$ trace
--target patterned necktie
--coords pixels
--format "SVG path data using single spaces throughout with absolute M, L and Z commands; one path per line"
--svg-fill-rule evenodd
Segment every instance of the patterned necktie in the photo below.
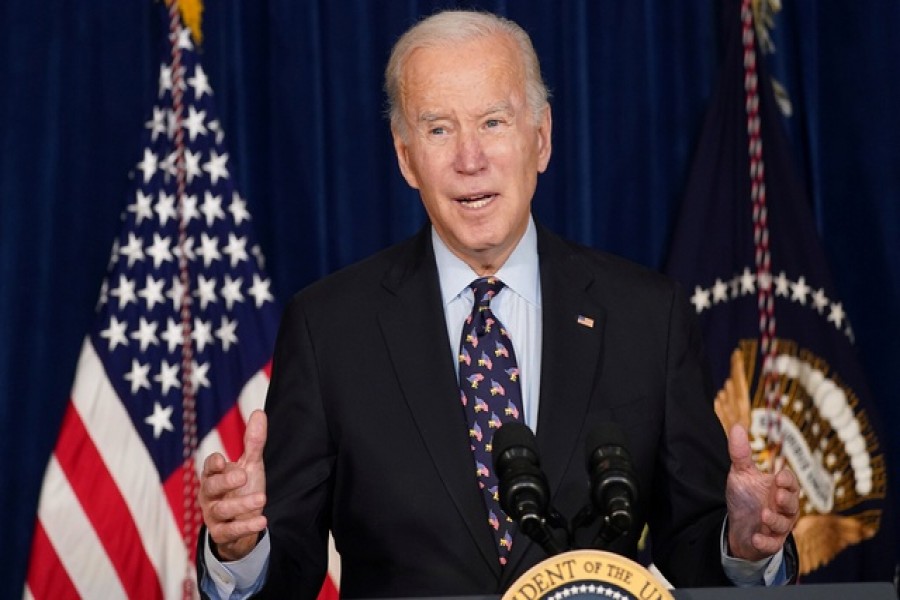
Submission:
M 490 301 L 505 285 L 494 277 L 476 279 L 471 285 L 475 295 L 473 310 L 464 324 L 459 353 L 459 375 L 461 399 L 468 422 L 471 447 L 475 463 L 477 480 L 484 496 L 489 524 L 494 533 L 501 565 L 505 565 L 511 549 L 514 524 L 502 510 L 499 504 L 498 481 L 493 471 L 491 444 L 495 430 L 506 422 L 523 422 L 522 404 L 518 369 L 512 343 L 506 330 L 490 309 Z

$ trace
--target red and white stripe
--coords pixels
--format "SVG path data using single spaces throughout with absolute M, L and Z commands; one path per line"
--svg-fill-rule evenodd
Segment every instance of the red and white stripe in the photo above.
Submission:
M 161 482 L 153 462 L 110 382 L 88 338 L 83 345 L 73 388 L 57 445 L 45 472 L 24 598 L 64 600 L 71 598 L 175 598 L 181 596 L 184 574 L 193 560 L 184 547 L 180 520 L 185 500 L 182 491 L 183 474 L 180 469 Z M 269 364 L 246 383 L 234 407 L 199 444 L 197 467 L 202 469 L 202 459 L 216 450 L 233 461 L 241 455 L 245 420 L 252 411 L 263 406 L 269 378 Z M 339 580 L 338 556 L 333 550 L 329 568 L 333 578 L 326 582 L 320 598 L 338 598 L 334 582 Z

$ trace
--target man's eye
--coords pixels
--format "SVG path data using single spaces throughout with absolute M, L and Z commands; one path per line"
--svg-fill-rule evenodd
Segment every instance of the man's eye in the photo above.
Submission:
M 445 134 L 447 130 L 443 127 L 434 127 L 429 130 L 429 134 L 433 136 L 441 136 Z
M 502 122 L 498 119 L 488 119 L 485 123 L 486 128 L 491 128 L 498 127 L 501 123 Z

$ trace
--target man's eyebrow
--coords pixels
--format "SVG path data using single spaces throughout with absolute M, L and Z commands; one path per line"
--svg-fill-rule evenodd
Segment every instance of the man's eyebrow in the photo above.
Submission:
M 483 117 L 500 113 L 515 114 L 510 103 L 506 101 L 502 101 L 488 107 L 484 110 L 480 116 Z
M 514 115 L 515 113 L 510 103 L 506 101 L 500 101 L 487 107 L 476 116 L 479 118 L 483 118 L 494 115 L 501 114 L 505 114 Z M 451 118 L 449 114 L 432 111 L 426 111 L 419 114 L 417 123 L 429 124 L 434 122 Z
M 441 119 L 447 118 L 447 116 L 439 113 L 428 111 L 429 112 L 424 112 L 419 115 L 418 122 L 430 123 L 437 121 Z

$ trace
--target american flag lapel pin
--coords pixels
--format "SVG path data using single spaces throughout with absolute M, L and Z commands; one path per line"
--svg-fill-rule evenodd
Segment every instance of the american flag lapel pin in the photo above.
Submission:
M 593 318 L 582 315 L 579 314 L 577 318 L 577 323 L 582 326 L 589 328 L 593 328 L 595 322 Z

